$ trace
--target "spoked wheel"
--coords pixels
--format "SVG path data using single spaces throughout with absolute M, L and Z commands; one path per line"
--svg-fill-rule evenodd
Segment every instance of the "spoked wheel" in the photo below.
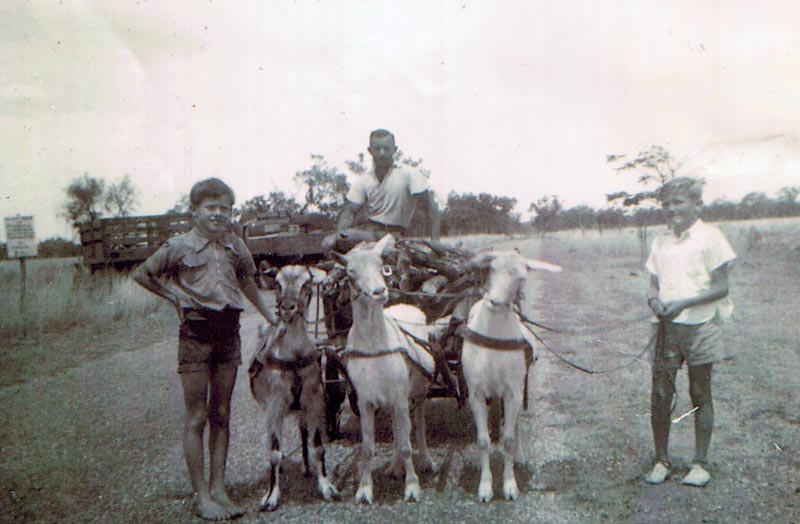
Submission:
M 347 395 L 348 384 L 346 379 L 340 375 L 337 362 L 331 357 L 326 359 L 323 373 L 326 402 L 325 412 L 326 416 L 326 429 L 330 440 L 336 440 L 341 437 L 340 428 L 340 416 L 343 404 Z

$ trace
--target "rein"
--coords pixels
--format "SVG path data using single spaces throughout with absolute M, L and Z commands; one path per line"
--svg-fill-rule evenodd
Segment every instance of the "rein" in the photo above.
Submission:
M 620 370 L 632 365 L 633 362 L 602 370 L 595 370 L 584 367 L 571 361 L 553 349 L 533 330 L 531 326 L 541 327 L 544 329 L 549 329 L 532 321 L 520 313 L 518 313 L 526 329 L 551 353 L 559 359 L 574 368 L 580 371 L 591 375 L 598 374 L 605 374 Z M 634 360 L 639 360 L 653 343 L 657 340 L 658 333 L 655 333 L 650 339 L 639 354 L 635 356 L 630 356 Z M 555 332 L 563 333 L 563 331 L 557 331 Z
M 515 307 L 514 311 L 520 318 L 525 323 L 554 333 L 578 335 L 591 334 L 597 332 L 605 332 L 610 330 L 619 329 L 631 324 L 635 324 L 652 317 L 651 313 L 644 314 L 627 320 L 617 322 L 604 326 L 596 327 L 589 330 L 577 330 L 551 327 L 537 322 L 524 315 L 519 307 Z

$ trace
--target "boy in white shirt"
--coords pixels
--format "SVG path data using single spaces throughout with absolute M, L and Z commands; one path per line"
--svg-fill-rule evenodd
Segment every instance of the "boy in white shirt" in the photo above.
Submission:
M 659 335 L 655 350 L 652 371 L 651 422 L 655 447 L 655 464 L 645 481 L 659 485 L 669 477 L 670 469 L 667 453 L 672 399 L 675 393 L 675 376 L 685 360 L 688 366 L 690 396 L 695 410 L 695 454 L 691 469 L 683 479 L 684 484 L 701 487 L 709 483 L 710 475 L 706 467 L 714 416 L 711 388 L 712 365 L 720 357 L 720 322 L 731 314 L 732 304 L 728 296 L 728 267 L 737 256 L 719 229 L 703 222 L 699 217 L 702 210 L 702 181 L 680 176 L 665 184 L 660 193 L 663 213 L 670 231 L 654 239 L 646 267 L 650 271 L 652 293 L 647 303 L 659 321 Z

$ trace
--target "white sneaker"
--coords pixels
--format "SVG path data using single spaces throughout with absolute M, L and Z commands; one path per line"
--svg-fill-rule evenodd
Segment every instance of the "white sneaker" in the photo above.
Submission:
M 647 483 L 652 484 L 660 484 L 664 482 L 670 475 L 670 471 L 667 465 L 660 461 L 656 461 L 654 467 L 645 479 Z
M 682 479 L 682 484 L 700 487 L 707 485 L 711 477 L 709 472 L 700 464 L 693 464 L 688 474 Z

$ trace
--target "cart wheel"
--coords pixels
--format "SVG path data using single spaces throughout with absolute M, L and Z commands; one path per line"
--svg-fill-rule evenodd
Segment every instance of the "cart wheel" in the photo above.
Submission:
M 326 363 L 324 374 L 324 379 L 326 403 L 325 409 L 326 419 L 326 427 L 328 436 L 331 441 L 341 438 L 340 427 L 340 422 L 339 418 L 343 404 L 347 394 L 347 385 L 345 381 L 340 378 L 336 364 L 331 358 Z

